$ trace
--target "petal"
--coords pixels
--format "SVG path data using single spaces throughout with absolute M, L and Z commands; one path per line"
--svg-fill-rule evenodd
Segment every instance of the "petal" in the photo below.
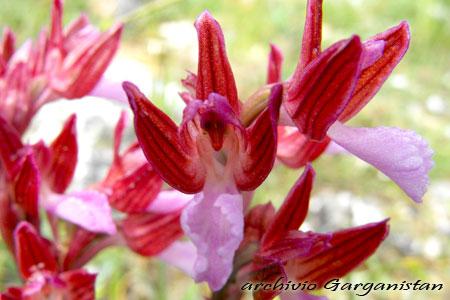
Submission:
M 185 193 L 195 193 L 201 190 L 204 184 L 206 174 L 198 156 L 195 152 L 195 149 L 187 149 L 181 145 L 178 133 L 178 128 L 172 120 L 149 101 L 145 97 L 138 89 L 138 88 L 130 83 L 124 83 L 123 86 L 128 97 L 135 116 L 135 130 L 140 144 L 147 158 L 154 168 L 167 183 L 176 189 Z
M 336 43 L 322 53 L 312 62 L 308 66 L 301 74 L 294 76 L 288 90 L 287 99 L 284 103 L 284 107 L 298 128 L 300 132 L 304 134 L 309 138 L 320 141 L 325 137 L 327 129 L 335 122 L 345 107 L 355 87 L 359 73 L 360 59 L 362 51 L 362 46 L 359 37 L 355 36 L 353 38 Z
M 322 22 L 322 0 L 308 0 L 307 5 L 306 12 L 306 16 L 303 37 L 302 42 L 300 62 L 297 68 L 296 72 L 300 72 L 312 61 L 320 54 L 321 50 Z
M 54 0 L 53 3 L 52 7 L 51 16 L 50 41 L 53 45 L 54 46 L 58 47 L 62 47 L 63 39 L 62 21 L 63 9 L 62 1 L 60 0 Z
M 0 57 L 2 57 L 5 63 L 9 61 L 10 57 L 11 58 L 15 51 L 15 43 L 16 41 L 14 33 L 12 32 L 10 28 L 6 27 L 5 27 L 3 31 L 2 42 L 1 40 L 0 47 Z
M 269 55 L 269 61 L 267 75 L 267 84 L 276 83 L 281 82 L 282 70 L 283 55 L 281 51 L 276 45 L 272 44 L 270 44 L 270 48 L 271 48 Z
M 231 106 L 237 115 L 239 115 L 240 107 L 234 77 L 227 56 L 223 34 L 219 24 L 206 10 L 198 18 L 194 24 L 197 30 L 199 46 L 199 57 L 196 88 L 196 98 L 202 100 L 207 99 L 210 93 L 217 93 L 226 97 Z
M 182 242 L 180 241 L 176 241 L 158 255 L 158 258 L 173 266 L 177 267 L 191 277 L 194 276 L 194 259 L 197 255 L 195 246 L 191 242 L 187 241 Z
M 74 270 L 65 272 L 60 275 L 60 279 L 65 283 L 64 288 L 64 299 L 71 300 L 90 300 L 95 299 L 95 286 L 96 274 L 88 273 L 87 271 L 80 269 Z
M 395 182 L 410 197 L 416 202 L 420 202 L 426 190 L 429 181 L 428 174 L 433 165 L 432 157 L 433 152 L 426 142 L 418 135 L 412 131 L 389 127 L 363 128 L 354 128 L 343 125 L 338 122 L 333 126 L 329 132 L 330 137 L 338 144 L 351 153 L 363 160 L 374 166 Z
M 18 153 L 21 148 L 23 148 L 19 133 L 0 115 L 0 139 L 2 142 L 0 148 L 0 157 L 3 168 L 6 170 L 9 176 L 13 176 L 14 168 L 17 168 L 17 160 L 19 157 Z
M 180 217 L 181 211 L 180 210 L 165 214 L 148 213 L 134 214 L 130 215 L 123 221 L 122 232 L 128 246 L 134 251 L 144 256 L 153 256 L 159 254 L 170 246 L 175 241 L 180 238 L 183 234 L 180 224 Z
M 180 192 L 176 190 L 165 190 L 160 192 L 154 200 L 150 204 L 146 211 L 155 213 L 164 214 L 180 210 L 190 201 L 193 199 L 193 195 L 189 194 L 185 194 Z
M 309 255 L 290 260 L 286 267 L 289 277 L 302 282 L 306 280 L 312 283 L 315 283 L 321 286 L 329 280 L 335 278 L 339 278 L 344 276 L 363 262 L 375 251 L 388 234 L 388 229 L 387 220 L 381 222 L 369 224 L 340 231 L 331 234 L 328 247 L 320 247 L 312 250 Z
M 279 110 L 283 93 L 281 84 L 277 84 L 272 89 L 269 98 L 269 107 L 262 112 L 250 126 L 246 129 L 247 137 L 247 141 L 241 144 L 240 153 L 234 153 L 230 160 L 234 162 L 234 178 L 238 188 L 247 191 L 256 189 L 266 178 L 272 169 L 276 157 L 277 135 L 277 123 L 279 114 Z
M 270 203 L 257 205 L 251 208 L 247 214 L 246 214 L 244 222 L 245 226 L 244 231 L 244 240 L 241 245 L 242 248 L 246 246 L 251 243 L 257 243 L 259 244 L 263 236 L 270 224 L 275 214 L 275 209 L 273 205 L 269 202 Z
M 364 43 L 363 44 L 363 53 L 361 63 L 361 70 L 364 70 L 369 67 L 373 65 L 376 61 L 382 57 L 386 43 L 382 40 L 370 40 Z
M 278 126 L 278 137 L 277 158 L 284 164 L 292 168 L 299 168 L 305 166 L 306 164 L 315 160 L 326 150 L 331 140 L 326 136 L 321 142 L 308 139 L 306 136 L 299 132 L 297 128 L 288 126 Z
M 194 278 L 196 282 L 206 281 L 212 290 L 216 291 L 222 288 L 226 282 L 232 271 L 234 254 L 243 238 L 243 203 L 241 194 L 235 194 L 219 193 L 206 190 L 200 194 L 199 192 L 183 211 L 181 219 L 182 226 L 185 233 L 192 241 L 196 247 L 197 251 L 197 255 L 194 265 Z
M 51 272 L 57 272 L 58 268 L 55 253 L 50 242 L 41 237 L 34 227 L 30 224 L 26 222 L 20 222 L 16 228 L 14 233 L 15 245 L 15 254 L 18 265 L 18 267 L 23 278 L 28 278 L 32 275 L 34 271 L 43 270 Z
M 103 34 L 97 39 L 92 39 L 92 41 L 85 41 L 93 44 L 91 46 L 75 48 L 65 57 L 62 68 L 57 75 L 52 78 L 51 83 L 52 88 L 67 98 L 79 98 L 86 95 L 96 86 L 115 54 L 118 48 L 121 34 L 123 27 L 122 25 L 112 27 L 109 32 Z
M 110 197 L 108 199 L 111 206 L 116 209 L 126 213 L 135 213 L 144 212 L 149 205 L 155 198 L 159 192 L 163 183 L 161 177 L 155 172 L 150 164 L 145 163 L 133 173 L 116 181 L 113 185 Z
M 94 88 L 90 91 L 88 95 L 97 97 L 105 99 L 114 100 L 120 103 L 127 103 L 127 98 L 125 93 L 122 87 L 122 81 L 115 81 L 106 77 L 107 76 L 102 76 Z
M 355 89 L 352 94 L 351 98 L 344 111 L 339 117 L 340 121 L 344 122 L 350 119 L 364 107 L 378 91 L 389 76 L 395 67 L 400 61 L 406 52 L 409 46 L 410 36 L 409 26 L 407 22 L 404 21 L 398 25 L 369 39 L 368 41 L 364 43 L 365 47 L 370 43 L 376 43 L 383 42 L 384 44 L 383 55 L 361 72 Z
M 106 233 L 111 235 L 116 233 L 116 227 L 112 218 L 112 213 L 106 195 L 95 191 L 78 191 L 66 195 L 52 194 L 43 199 L 43 204 L 46 210 L 65 220 L 78 225 L 91 232 Z
M 312 167 L 309 164 L 305 169 L 301 177 L 297 181 L 291 189 L 285 200 L 280 208 L 277 212 L 262 239 L 261 248 L 263 250 L 268 248 L 276 242 L 282 239 L 289 231 L 298 229 L 305 219 L 308 211 L 310 196 L 315 175 L 315 173 Z
M 3 300 L 23 300 L 23 288 L 15 287 L 8 287 L 6 291 L 0 294 L 0 299 Z
M 73 269 L 74 265 L 77 261 L 76 261 L 83 253 L 83 252 L 87 250 L 91 242 L 95 240 L 98 236 L 98 234 L 88 231 L 82 228 L 77 228 L 75 232 L 71 235 L 70 242 L 68 246 L 68 249 L 65 255 L 63 263 L 63 269 L 68 270 Z
M 63 193 L 67 188 L 71 182 L 74 174 L 77 163 L 78 150 L 76 126 L 76 115 L 72 114 L 66 122 L 61 132 L 58 136 L 52 143 L 50 146 L 50 157 L 51 159 L 49 168 L 47 174 L 47 182 L 53 191 L 59 193 Z
M 38 208 L 40 185 L 40 176 L 39 171 L 32 155 L 33 154 L 28 154 L 25 159 L 17 176 L 15 180 L 14 187 L 14 194 L 16 203 L 20 205 L 26 214 L 27 218 L 30 222 L 39 224 L 39 213 Z

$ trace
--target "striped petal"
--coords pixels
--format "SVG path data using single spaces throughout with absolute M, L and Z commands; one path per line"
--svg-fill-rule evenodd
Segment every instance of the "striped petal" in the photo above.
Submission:
M 339 120 L 343 122 L 347 121 L 360 111 L 371 99 L 378 91 L 405 54 L 409 46 L 410 38 L 410 32 L 408 23 L 404 21 L 398 25 L 369 39 L 364 45 L 365 48 L 369 47 L 373 47 L 374 43 L 378 43 L 378 47 L 380 47 L 380 42 L 384 44 L 382 55 L 363 70 L 360 75 L 355 89 L 348 104 L 342 114 L 340 115 Z M 377 57 L 372 57 L 373 60 Z M 366 65 L 368 64 L 366 60 Z
M 197 76 L 196 87 L 196 98 L 202 100 L 207 99 L 210 93 L 218 93 L 226 98 L 237 115 L 239 115 L 240 105 L 234 78 L 227 56 L 223 34 L 220 26 L 216 20 L 212 17 L 208 11 L 204 11 L 195 22 L 195 26 L 197 30 L 199 46 L 199 56 Z
M 388 228 L 387 221 L 381 221 L 383 222 L 373 223 L 332 233 L 327 247 L 321 247 L 315 248 L 307 255 L 288 261 L 286 268 L 289 277 L 302 282 L 307 280 L 311 283 L 315 283 L 321 286 L 329 280 L 335 278 L 339 278 L 344 276 L 363 262 L 375 251 L 388 234 Z
M 123 222 L 122 233 L 129 247 L 134 251 L 144 256 L 153 256 L 159 254 L 170 246 L 175 241 L 180 238 L 183 234 L 180 224 L 180 210 L 165 214 L 150 213 L 132 214 L 127 217 Z
M 338 122 L 329 130 L 330 137 L 339 145 L 356 156 L 374 166 L 395 182 L 410 197 L 416 202 L 420 202 L 426 190 L 429 181 L 428 174 L 433 165 L 432 156 L 433 152 L 426 142 L 418 135 L 412 131 L 389 127 L 363 128 L 356 128 L 348 127 Z
M 71 182 L 74 174 L 77 163 L 78 150 L 76 124 L 76 115 L 72 114 L 66 122 L 61 132 L 58 136 L 52 143 L 49 148 L 50 152 L 50 160 L 48 170 L 46 174 L 47 183 L 54 192 L 63 193 L 67 188 Z
M 44 270 L 54 273 L 58 270 L 58 268 L 55 253 L 49 241 L 41 237 L 33 226 L 26 222 L 21 222 L 14 231 L 15 249 L 15 254 L 18 265 L 18 268 L 23 278 L 28 279 L 35 271 Z
M 240 152 L 237 157 L 229 158 L 236 162 L 234 166 L 234 178 L 238 188 L 246 191 L 255 189 L 264 181 L 272 169 L 276 157 L 277 139 L 277 125 L 283 90 L 281 84 L 277 84 L 272 89 L 269 98 L 269 105 L 246 130 L 247 140 L 240 145 Z
M 289 115 L 301 133 L 305 134 L 309 138 L 315 140 L 321 140 L 325 137 L 327 129 L 335 122 L 345 107 L 354 89 L 358 78 L 362 46 L 359 37 L 355 36 L 347 40 L 341 41 L 333 45 L 323 52 L 312 62 L 308 66 L 301 74 L 294 76 L 288 90 L 287 99 L 284 106 Z
M 199 157 L 193 144 L 181 143 L 176 124 L 166 115 L 149 101 L 146 98 L 138 89 L 137 87 L 130 83 L 124 83 L 123 86 L 126 92 L 135 116 L 135 131 L 143 151 L 155 170 L 167 183 L 176 189 L 185 193 L 195 193 L 200 191 L 204 185 L 205 177 L 205 170 L 200 161 Z
M 261 241 L 261 248 L 263 251 L 268 248 L 276 242 L 282 239 L 289 231 L 298 229 L 305 219 L 308 211 L 310 195 L 315 175 L 314 171 L 309 164 L 305 169 L 302 175 L 293 186 L 282 205 L 275 215 Z
M 146 163 L 129 175 L 118 180 L 113 184 L 111 194 L 108 199 L 108 200 L 112 207 L 123 212 L 130 213 L 135 213 L 144 212 L 152 201 L 153 201 L 159 192 L 163 183 L 160 176 L 155 172 L 150 164 Z
M 267 83 L 269 84 L 281 82 L 282 70 L 283 55 L 281 51 L 276 45 L 272 44 L 270 46 L 269 61 L 267 73 Z

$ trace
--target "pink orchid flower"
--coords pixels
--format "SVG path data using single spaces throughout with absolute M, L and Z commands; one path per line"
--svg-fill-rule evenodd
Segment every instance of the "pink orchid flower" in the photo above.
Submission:
M 305 220 L 307 215 L 312 187 L 315 174 L 312 167 L 308 165 L 303 174 L 293 186 L 280 208 L 276 211 L 271 203 L 258 205 L 249 210 L 245 218 L 245 237 L 236 254 L 233 272 L 234 276 L 223 289 L 220 293 L 231 297 L 232 293 L 238 291 L 242 294 L 242 284 L 246 282 L 254 282 L 273 283 L 277 280 L 283 284 L 289 280 L 316 284 L 317 290 L 330 279 L 343 277 L 371 256 L 388 234 L 387 220 L 329 233 L 304 232 L 297 230 Z M 290 296 L 282 287 L 267 292 L 263 289 L 253 290 L 254 299 L 271 299 L 281 294 L 281 299 L 321 299 L 303 292 L 299 293 L 293 292 Z M 239 284 L 239 289 L 233 286 Z
M 26 222 L 20 222 L 14 232 L 14 255 L 21 275 L 24 282 L 23 287 L 10 287 L 5 292 L 0 295 L 0 299 L 11 300 L 65 299 L 70 300 L 90 300 L 95 299 L 95 292 L 94 288 L 96 275 L 79 268 L 75 269 L 67 269 L 58 262 L 64 255 L 58 251 L 54 244 L 41 236 L 32 225 Z
M 184 193 L 196 194 L 183 210 L 181 220 L 184 232 L 193 242 L 197 249 L 197 256 L 194 267 L 194 277 L 196 281 L 207 281 L 213 290 L 219 290 L 224 284 L 231 272 L 234 253 L 242 239 L 243 231 L 243 202 L 242 191 L 252 191 L 261 184 L 272 169 L 276 152 L 276 127 L 282 92 L 282 85 L 276 85 L 271 89 L 269 106 L 249 122 L 243 122 L 242 111 L 231 67 L 227 59 L 223 34 L 218 23 L 207 11 L 200 15 L 195 24 L 198 33 L 199 51 L 198 76 L 191 76 L 195 83 L 195 94 L 184 94 L 184 99 L 187 103 L 180 126 L 176 125 L 170 118 L 155 106 L 131 83 L 124 83 L 123 87 L 128 97 L 135 116 L 135 130 L 140 144 L 147 158 L 154 168 L 169 185 Z
M 356 36 L 338 42 L 321 52 L 322 0 L 308 0 L 307 12 L 300 60 L 292 77 L 286 82 L 287 88 L 283 102 L 282 115 L 281 119 L 285 126 L 279 126 L 278 158 L 290 167 L 298 168 L 315 159 L 323 153 L 331 140 L 347 151 L 374 166 L 395 182 L 413 201 L 420 202 L 426 190 L 428 182 L 428 174 L 433 165 L 432 151 L 426 142 L 413 131 L 389 127 L 363 128 L 349 127 L 343 124 L 357 114 L 371 99 L 381 87 L 408 49 L 410 36 L 408 23 L 404 22 L 363 42 Z M 276 47 L 272 47 L 269 59 L 268 82 L 279 82 L 282 56 Z
M 15 35 L 6 27 L 0 46 L 0 107 L 3 117 L 21 134 L 26 130 L 33 116 L 44 104 L 62 97 L 70 99 L 83 97 L 92 91 L 99 81 L 117 51 L 123 25 L 116 25 L 106 32 L 102 33 L 90 23 L 86 16 L 82 15 L 63 30 L 62 23 L 62 0 L 54 0 L 51 15 L 51 25 L 49 30 L 42 30 L 36 42 L 28 41 L 15 51 Z

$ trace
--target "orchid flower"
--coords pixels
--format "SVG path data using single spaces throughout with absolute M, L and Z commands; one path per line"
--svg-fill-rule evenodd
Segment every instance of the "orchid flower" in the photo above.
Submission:
M 62 97 L 70 99 L 83 97 L 92 91 L 99 81 L 117 50 L 123 25 L 114 25 L 107 33 L 102 33 L 90 23 L 86 16 L 82 15 L 63 30 L 62 23 L 62 17 L 63 9 L 61 0 L 53 0 L 50 29 L 41 31 L 36 42 L 28 40 L 19 49 L 15 50 L 15 37 L 11 30 L 5 28 L 0 46 L 0 109 L 5 119 L 21 134 L 26 130 L 33 116 L 44 104 Z
M 357 114 L 371 99 L 381 87 L 408 49 L 410 36 L 408 23 L 404 22 L 363 42 L 356 36 L 338 42 L 321 52 L 322 0 L 308 0 L 307 11 L 300 60 L 292 77 L 286 82 L 287 88 L 283 102 L 281 122 L 289 126 L 279 126 L 278 158 L 290 167 L 298 168 L 315 159 L 327 148 L 328 144 L 332 141 L 354 155 L 374 166 L 395 182 L 413 201 L 420 202 L 426 190 L 428 182 L 428 174 L 433 165 L 432 151 L 426 142 L 413 131 L 389 127 L 361 128 L 349 127 L 343 124 Z M 276 47 L 272 47 L 269 60 L 268 83 L 280 81 L 280 74 L 282 58 L 281 53 Z
M 298 230 L 306 218 L 314 177 L 314 170 L 308 164 L 303 174 L 293 186 L 280 208 L 276 211 L 271 203 L 258 205 L 249 210 L 245 217 L 245 232 L 244 239 L 236 253 L 234 264 L 233 276 L 222 290 L 216 292 L 216 296 L 226 299 L 235 297 L 242 292 L 242 282 L 255 282 L 272 283 L 281 278 L 283 284 L 289 280 L 314 284 L 319 288 L 330 279 L 343 277 L 363 262 L 375 251 L 388 234 L 387 220 L 329 233 L 302 232 Z M 295 294 L 291 297 L 282 289 L 276 289 L 269 291 L 261 289 L 253 292 L 254 299 L 272 299 L 281 293 L 282 299 L 317 299 L 304 293 Z
M 218 290 L 224 285 L 231 271 L 234 253 L 242 239 L 243 229 L 243 191 L 252 191 L 262 183 L 272 169 L 276 152 L 276 129 L 282 92 L 281 85 L 272 86 L 268 107 L 248 122 L 243 122 L 246 118 L 242 112 L 232 71 L 226 55 L 224 39 L 221 28 L 208 12 L 204 12 L 198 18 L 195 24 L 197 30 L 199 43 L 199 58 L 197 76 L 191 76 L 194 94 L 184 94 L 183 98 L 187 103 L 180 126 L 176 125 L 171 119 L 154 105 L 131 83 L 124 83 L 124 88 L 135 116 L 135 130 L 140 144 L 147 158 L 154 168 L 169 185 L 184 193 L 196 194 L 184 209 L 181 218 L 184 233 L 193 241 L 197 249 L 194 271 L 195 281 L 207 281 L 213 290 Z
M 35 228 L 30 224 L 23 221 L 17 227 L 14 232 L 15 258 L 17 262 L 20 273 L 25 283 L 23 287 L 10 287 L 5 292 L 0 295 L 0 299 L 11 300 L 56 299 L 79 300 L 91 300 L 95 298 L 95 292 L 94 288 L 96 275 L 88 272 L 82 269 L 67 269 L 59 263 L 60 259 L 63 255 L 57 249 L 53 243 L 39 235 Z

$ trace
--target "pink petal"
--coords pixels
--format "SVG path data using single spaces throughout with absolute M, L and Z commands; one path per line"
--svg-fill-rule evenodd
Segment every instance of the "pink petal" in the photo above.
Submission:
M 159 213 L 161 214 L 173 212 L 181 209 L 188 204 L 187 203 L 193 199 L 193 194 L 185 194 L 180 192 L 176 190 L 163 190 L 165 191 L 160 191 L 156 198 L 150 204 L 147 209 L 148 212 Z
M 65 220 L 78 225 L 89 231 L 93 232 L 106 233 L 111 235 L 116 233 L 116 227 L 112 218 L 112 213 L 106 195 L 95 191 L 81 191 L 79 192 L 74 192 L 66 195 L 52 194 L 43 199 L 43 204 L 46 210 Z
M 267 84 L 276 83 L 281 82 L 282 70 L 283 55 L 281 51 L 276 45 L 272 44 L 270 46 L 271 50 L 269 54 L 269 61 L 267 73 Z
M 198 18 L 194 24 L 197 30 L 199 46 L 199 56 L 196 87 L 196 98 L 200 100 L 207 99 L 210 93 L 217 93 L 226 97 L 231 106 L 237 115 L 239 115 L 240 105 L 234 78 L 227 56 L 223 34 L 220 26 L 216 20 L 212 17 L 208 11 L 204 11 Z
M 122 81 L 115 81 L 104 76 L 103 75 L 95 86 L 89 93 L 89 95 L 101 98 L 118 101 L 120 103 L 127 103 L 127 97 L 122 87 Z
M 371 99 L 378 91 L 405 54 L 409 46 L 410 38 L 410 34 L 409 27 L 407 22 L 403 22 L 398 25 L 369 39 L 364 45 L 366 46 L 372 43 L 384 43 L 384 49 L 381 57 L 363 70 L 360 75 L 356 86 L 350 100 L 342 114 L 339 116 L 339 120 L 343 122 L 347 121 L 360 111 Z
M 194 276 L 194 258 L 198 255 L 195 246 L 189 241 L 176 241 L 158 255 L 158 258 L 173 266 L 177 267 L 188 275 L 192 277 Z
M 356 85 L 360 69 L 360 59 L 362 51 L 362 46 L 359 37 L 353 36 L 352 38 L 336 43 L 323 52 L 312 62 L 308 66 L 303 72 L 293 77 L 288 90 L 287 99 L 284 103 L 284 107 L 301 133 L 305 134 L 309 138 L 320 141 L 326 136 L 326 132 L 330 126 L 334 123 L 345 108 Z
M 192 241 L 197 249 L 197 255 L 194 266 L 194 278 L 197 282 L 206 281 L 212 290 L 216 291 L 223 287 L 232 271 L 234 254 L 243 238 L 243 205 L 242 196 L 238 194 L 230 194 L 207 190 L 196 195 L 183 211 L 181 219 L 182 226 L 185 233 Z
M 363 51 L 361 63 L 361 69 L 364 70 L 374 64 L 377 60 L 381 58 L 383 54 L 385 45 L 386 43 L 382 40 L 376 40 L 372 41 L 370 40 L 364 43 L 363 44 Z
M 60 0 L 54 0 L 53 3 L 51 14 L 50 38 L 49 38 L 52 44 L 57 47 L 61 47 L 63 42 L 62 18 L 63 12 L 63 8 L 62 1 Z
M 239 153 L 234 153 L 229 159 L 235 163 L 233 173 L 235 182 L 240 190 L 247 191 L 256 189 L 266 178 L 272 169 L 276 157 L 277 135 L 277 124 L 283 91 L 281 83 L 272 87 L 269 99 L 269 105 L 246 130 L 247 136 L 247 141 L 243 141 Z
M 433 152 L 426 142 L 418 135 L 412 131 L 389 127 L 363 128 L 354 128 L 345 126 L 338 122 L 329 130 L 329 135 L 335 142 L 354 155 L 374 166 L 395 182 L 410 197 L 416 202 L 420 202 L 426 190 L 429 181 L 428 174 L 433 165 L 432 156 Z
M 204 184 L 206 174 L 204 168 L 194 147 L 189 148 L 181 144 L 176 124 L 165 114 L 150 102 L 146 98 L 133 84 L 126 82 L 123 85 L 128 97 L 135 116 L 135 130 L 140 144 L 147 158 L 154 168 L 167 183 L 178 190 L 187 193 L 195 193 L 201 190 Z

